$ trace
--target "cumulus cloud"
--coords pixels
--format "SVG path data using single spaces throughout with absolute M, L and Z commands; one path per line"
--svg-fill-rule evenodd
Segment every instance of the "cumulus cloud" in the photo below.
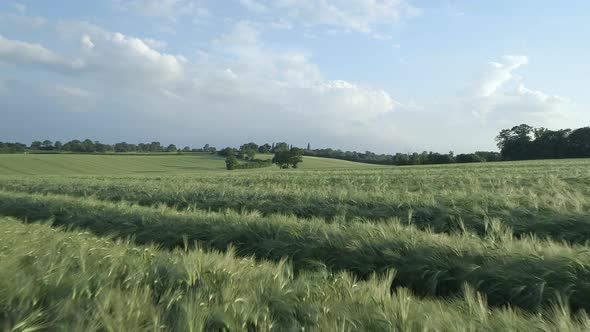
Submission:
M 540 118 L 545 117 L 554 118 L 556 113 L 566 113 L 570 108 L 570 101 L 563 97 L 527 88 L 523 82 L 523 78 L 514 72 L 529 62 L 528 57 L 521 55 L 505 55 L 497 62 L 490 62 L 487 70 L 480 80 L 476 82 L 470 90 L 472 94 L 463 100 L 465 104 L 472 108 L 472 112 L 477 116 L 484 119 L 488 119 L 492 117 L 506 117 L 514 119 L 518 117 L 518 113 L 528 115 L 534 114 Z M 504 114 L 508 112 L 512 114 Z
M 98 75 L 107 76 L 107 78 L 116 78 L 116 82 L 131 81 L 136 81 L 144 83 L 167 83 L 177 79 L 183 74 L 183 66 L 185 61 L 183 57 L 159 52 L 142 39 L 128 36 L 121 33 L 113 33 L 102 30 L 98 32 L 89 31 L 82 39 L 83 51 L 83 57 L 88 64 L 89 70 L 93 71 Z
M 22 108 L 31 103 L 29 117 L 44 129 L 47 121 L 63 122 L 74 117 L 84 123 L 92 122 L 83 134 L 103 138 L 111 129 L 110 138 L 117 140 L 135 140 L 158 139 L 184 144 L 206 141 L 215 145 L 228 145 L 250 140 L 261 142 L 283 140 L 302 145 L 310 141 L 314 145 L 383 152 L 410 151 L 426 149 L 444 152 L 451 148 L 458 152 L 493 148 L 493 139 L 498 130 L 522 121 L 537 125 L 554 126 L 571 120 L 571 102 L 566 98 L 529 87 L 517 71 L 529 61 L 526 56 L 505 56 L 489 64 L 481 77 L 472 84 L 461 97 L 449 97 L 438 103 L 423 101 L 414 105 L 398 102 L 387 90 L 325 76 L 306 51 L 278 49 L 265 42 L 256 23 L 240 20 L 200 51 L 194 60 L 162 51 L 166 42 L 132 36 L 82 22 L 62 23 L 59 28 L 61 38 L 79 49 L 75 61 L 39 45 L 0 37 L 0 60 L 21 65 L 35 64 L 51 68 L 67 68 L 76 75 L 59 75 L 65 70 L 54 70 L 55 74 L 37 90 L 27 88 L 25 93 L 17 94 L 0 81 L 1 104 L 12 102 Z M 46 109 L 54 109 L 53 113 L 45 119 Z
M 61 71 L 73 71 L 81 69 L 85 66 L 84 62 L 80 60 L 71 60 L 48 49 L 39 44 L 15 40 L 8 39 L 0 35 L 0 61 L 18 64 L 37 65 L 45 67 L 52 70 Z
M 198 61 L 189 61 L 182 56 L 167 54 L 157 50 L 143 39 L 109 31 L 86 23 L 69 23 L 60 27 L 69 33 L 64 36 L 79 43 L 79 56 L 86 65 L 79 73 L 77 82 L 81 85 L 93 84 L 93 92 L 73 85 L 57 84 L 51 88 L 44 88 L 44 96 L 50 98 L 53 104 L 68 110 L 88 110 L 88 106 L 116 99 L 120 113 L 131 112 L 144 115 L 137 120 L 160 124 L 153 135 L 172 136 L 192 136 L 196 134 L 207 138 L 224 136 L 226 140 L 239 142 L 247 138 L 259 140 L 282 139 L 292 141 L 311 140 L 340 145 L 354 138 L 364 149 L 371 140 L 383 137 L 380 120 L 385 114 L 395 111 L 399 104 L 385 91 L 345 81 L 326 79 L 304 52 L 277 50 L 260 42 L 257 29 L 247 22 L 237 22 L 232 29 L 215 40 L 210 56 L 204 56 Z M 51 52 L 53 58 L 62 59 L 60 55 Z M 99 112 L 102 107 L 91 107 Z M 81 35 L 76 38 L 72 31 Z M 165 128 L 175 128 L 171 132 Z
M 515 79 L 513 71 L 528 63 L 528 59 L 526 56 L 518 55 L 507 55 L 503 57 L 501 62 L 490 62 L 488 71 L 475 86 L 475 91 L 473 92 L 476 97 L 488 97 L 496 93 L 501 86 L 510 81 Z

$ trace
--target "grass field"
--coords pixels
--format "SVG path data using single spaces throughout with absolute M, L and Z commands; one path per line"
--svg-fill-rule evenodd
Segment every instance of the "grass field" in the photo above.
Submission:
M 184 156 L 0 155 L 0 325 L 10 330 L 190 331 L 590 331 L 590 160 L 539 161 L 439 166 L 383 167 L 317 158 L 305 158 L 300 170 L 259 169 L 230 172 L 223 170 L 223 160 L 210 155 Z
M 64 154 L 28 154 L 0 155 L 0 175 L 109 175 L 136 174 L 140 175 L 159 174 L 186 174 L 217 170 L 225 170 L 224 158 L 206 153 L 196 153 L 198 154 L 180 155 L 171 154 L 137 155 L 126 154 L 120 155 Z M 304 162 L 300 165 L 302 169 L 375 168 L 380 166 L 330 159 L 311 157 L 304 157 Z M 256 158 L 267 159 L 273 158 L 269 155 L 260 155 Z

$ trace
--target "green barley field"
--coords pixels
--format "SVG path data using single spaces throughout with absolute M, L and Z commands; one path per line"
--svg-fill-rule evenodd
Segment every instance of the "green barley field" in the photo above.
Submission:
M 225 171 L 223 159 L 208 154 L 184 155 L 0 155 L 0 328 L 4 331 L 590 331 L 590 159 L 462 164 L 443 166 L 390 167 L 305 157 L 300 169 L 281 170 L 277 168 Z

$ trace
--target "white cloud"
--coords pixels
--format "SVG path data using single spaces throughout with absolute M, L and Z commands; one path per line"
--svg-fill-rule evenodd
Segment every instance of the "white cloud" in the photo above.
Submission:
M 245 21 L 240 21 L 235 24 L 231 30 L 231 31 L 223 35 L 214 42 L 220 44 L 224 47 L 229 47 L 233 48 L 237 47 L 241 47 L 248 44 L 258 44 L 259 31 L 254 27 L 252 23 Z
M 405 17 L 412 17 L 420 14 L 420 10 L 403 0 L 335 0 L 331 1 L 305 0 L 240 0 L 241 5 L 254 12 L 265 12 L 270 8 L 280 15 L 285 15 L 305 26 L 315 26 L 320 25 L 366 33 L 374 31 L 374 26 L 395 23 Z
M 193 1 L 187 0 L 112 0 L 116 8 L 123 11 L 129 11 L 142 16 L 155 17 L 173 20 L 176 20 L 179 16 L 188 15 L 201 15 L 209 12 L 199 7 Z
M 13 6 L 17 12 L 21 13 L 25 13 L 27 10 L 27 6 L 21 3 L 14 3 Z
M 465 99 L 472 109 L 473 113 L 478 117 L 487 118 L 496 116 L 500 113 L 507 111 L 511 112 L 510 116 L 517 117 L 516 113 L 529 114 L 533 113 L 537 116 L 547 115 L 552 119 L 556 112 L 567 112 L 571 105 L 567 99 L 556 95 L 552 95 L 539 91 L 527 88 L 523 82 L 523 78 L 514 73 L 515 71 L 529 62 L 528 57 L 521 55 L 507 55 L 502 58 L 500 62 L 491 62 L 487 71 L 482 77 L 471 89 L 471 94 Z
M 86 64 L 86 71 L 90 74 L 104 80 L 108 80 L 110 84 L 117 86 L 121 85 L 136 86 L 147 84 L 167 84 L 180 78 L 183 74 L 186 59 L 182 56 L 169 54 L 161 52 L 156 49 L 165 47 L 167 43 L 151 39 L 145 39 L 128 36 L 121 33 L 114 33 L 84 22 L 62 23 L 58 29 L 63 32 L 65 37 L 72 37 L 72 30 L 83 36 L 80 38 L 81 50 L 80 56 Z
M 152 48 L 157 49 L 163 49 L 167 48 L 168 44 L 167 42 L 150 38 L 144 38 L 143 41 L 145 43 Z
M 528 59 L 526 56 L 518 55 L 507 55 L 502 58 L 502 62 L 492 62 L 488 65 L 490 67 L 488 71 L 477 84 L 473 93 L 477 97 L 488 97 L 496 93 L 501 86 L 510 81 L 515 79 L 513 71 L 528 63 Z
M 137 121 L 152 121 L 163 125 L 152 135 L 181 135 L 190 136 L 196 134 L 219 138 L 219 132 L 229 133 L 226 140 L 238 142 L 250 137 L 257 140 L 280 139 L 296 142 L 302 139 L 341 145 L 352 139 L 365 149 L 373 139 L 383 139 L 385 125 L 380 121 L 383 116 L 400 106 L 387 92 L 345 81 L 326 79 L 304 52 L 276 50 L 260 42 L 257 29 L 247 22 L 237 22 L 229 32 L 216 40 L 210 53 L 204 53 L 198 61 L 190 62 L 182 57 L 163 53 L 153 48 L 143 39 L 107 31 L 87 23 L 63 23 L 59 30 L 67 32 L 62 36 L 80 44 L 80 57 L 87 65 L 74 82 L 53 85 L 43 90 L 44 95 L 61 108 L 72 111 L 107 108 L 90 106 L 115 100 L 120 114 L 135 112 L 143 114 Z M 92 92 L 80 86 L 93 85 Z
M 572 122 L 571 101 L 557 95 L 529 88 L 516 72 L 529 61 L 526 56 L 507 56 L 489 64 L 485 73 L 460 97 L 449 97 L 438 103 L 424 101 L 411 105 L 398 102 L 389 92 L 354 82 L 325 77 L 306 51 L 276 49 L 262 40 L 257 23 L 241 21 L 198 53 L 198 58 L 189 60 L 160 50 L 167 42 L 115 33 L 84 22 L 63 23 L 58 30 L 65 41 L 69 40 L 79 48 L 78 60 L 86 65 L 77 68 L 76 75 L 68 75 L 66 83 L 57 76 L 43 88 L 37 100 L 68 111 L 95 111 L 79 115 L 94 114 L 106 123 L 116 123 L 126 134 L 141 137 L 148 131 L 153 138 L 183 142 L 206 140 L 215 145 L 236 144 L 247 140 L 262 141 L 283 140 L 304 145 L 309 141 L 315 146 L 329 146 L 360 150 L 366 149 L 389 152 L 429 149 L 443 152 L 452 148 L 458 152 L 493 148 L 493 138 L 500 129 L 522 122 L 551 127 Z M 0 37 L 0 59 L 18 64 L 40 64 L 45 66 L 72 68 L 72 61 L 39 45 L 10 40 Z M 96 136 L 101 138 L 101 126 L 96 126 Z M 24 99 L 13 104 L 25 104 Z
M 0 35 L 0 61 L 5 61 L 10 63 L 34 65 L 40 65 L 52 70 L 63 71 L 70 71 L 82 69 L 84 66 L 84 62 L 80 60 L 70 60 L 46 48 L 39 44 L 25 42 L 23 41 L 7 39 Z
M 268 7 L 261 3 L 256 0 L 239 0 L 240 4 L 249 10 L 258 13 L 263 13 L 267 11 Z

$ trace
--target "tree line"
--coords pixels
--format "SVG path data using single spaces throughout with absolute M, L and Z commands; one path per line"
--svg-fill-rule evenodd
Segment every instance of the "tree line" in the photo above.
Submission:
M 463 163 L 486 162 L 501 161 L 500 153 L 496 152 L 480 151 L 473 153 L 455 155 L 452 151 L 448 153 L 427 152 L 415 153 L 379 154 L 370 151 L 362 152 L 335 150 L 327 147 L 326 149 L 305 150 L 305 156 L 312 156 L 345 160 L 357 162 L 385 165 L 417 165 L 440 164 Z
M 47 152 L 104 153 L 123 153 L 127 152 L 146 153 L 173 152 L 202 152 L 215 153 L 226 158 L 230 157 L 228 167 L 243 168 L 268 167 L 273 163 L 283 168 L 298 167 L 303 155 L 346 160 L 350 161 L 386 165 L 418 165 L 487 162 L 511 160 L 578 158 L 590 158 L 590 126 L 576 129 L 567 129 L 551 130 L 543 127 L 535 128 L 526 124 L 522 124 L 508 129 L 502 129 L 496 139 L 500 152 L 484 151 L 462 154 L 429 152 L 413 153 L 379 154 L 369 151 L 364 152 L 344 151 L 337 149 L 311 149 L 310 144 L 304 149 L 293 146 L 285 142 L 258 144 L 252 142 L 241 145 L 238 149 L 230 147 L 219 150 L 207 144 L 200 148 L 193 148 L 186 146 L 181 149 L 173 144 L 164 146 L 159 142 L 132 144 L 124 142 L 113 144 L 106 144 L 88 139 L 82 141 L 74 140 L 63 143 L 59 141 L 35 141 L 30 144 L 0 142 L 0 153 Z M 256 154 L 275 154 L 271 162 L 256 159 Z
M 34 152 L 64 152 L 87 153 L 119 153 L 132 152 L 143 153 L 166 152 L 203 152 L 216 153 L 216 148 L 206 144 L 201 148 L 193 148 L 186 146 L 182 148 L 178 148 L 175 144 L 171 144 L 164 146 L 159 142 L 156 141 L 147 143 L 132 144 L 123 142 L 112 144 L 106 144 L 88 139 L 82 141 L 78 140 L 72 140 L 65 143 L 58 141 L 53 142 L 49 140 L 39 141 L 34 141 L 28 146 L 21 143 L 4 143 L 0 142 L 0 153 L 21 153 L 27 150 Z
M 569 129 L 551 130 L 543 127 L 535 128 L 526 124 L 523 124 L 507 129 L 502 130 L 496 138 L 497 145 L 501 152 L 502 160 L 509 160 L 551 159 L 573 158 L 590 158 L 590 127 L 584 127 L 576 129 Z
M 8 143 L 0 142 L 0 153 L 23 153 L 27 147 L 25 144 L 17 143 Z

